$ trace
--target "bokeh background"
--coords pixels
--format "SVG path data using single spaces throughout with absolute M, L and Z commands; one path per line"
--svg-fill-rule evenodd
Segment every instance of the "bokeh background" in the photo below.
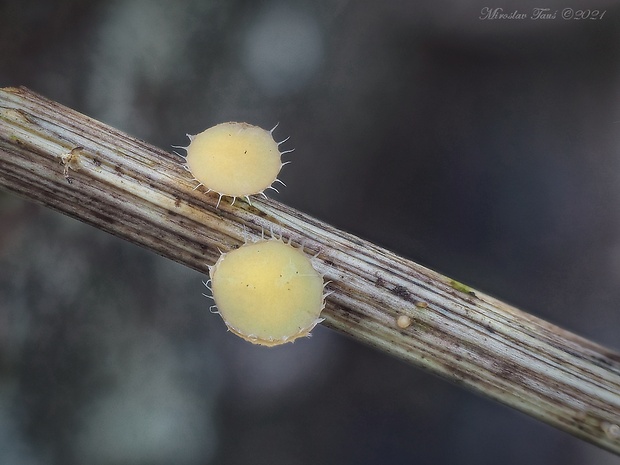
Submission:
M 295 151 L 281 176 L 287 185 L 277 199 L 614 349 L 620 348 L 620 3 L 611 0 L 530 2 L 321 0 L 259 1 L 225 0 L 0 0 L 0 86 L 22 85 L 165 149 L 186 143 L 185 135 L 227 120 L 245 121 L 268 129 L 281 122 L 275 134 Z M 218 317 L 209 313 L 199 274 L 48 209 L 0 191 L 0 463 L 9 465 L 134 464 L 504 464 L 619 464 L 617 457 L 319 326 L 312 338 L 272 350 L 254 346 L 228 334 Z M 563 20 L 560 13 L 566 7 L 599 9 L 602 20 Z M 482 20 L 484 7 L 529 15 L 524 20 Z M 549 7 L 556 19 L 532 20 L 535 7 Z

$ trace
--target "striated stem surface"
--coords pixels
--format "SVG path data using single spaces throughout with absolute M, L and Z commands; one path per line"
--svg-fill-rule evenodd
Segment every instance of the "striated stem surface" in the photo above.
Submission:
M 378 349 L 394 355 L 467 388 L 507 405 L 620 455 L 620 355 L 363 240 L 273 200 L 253 199 L 251 205 L 239 198 L 232 206 L 223 201 L 217 209 L 218 194 L 203 194 L 182 165 L 182 159 L 22 88 L 0 88 L 0 187 L 50 207 L 170 258 L 205 274 L 219 256 L 219 250 L 226 251 L 271 230 L 317 254 L 317 268 L 330 282 L 324 324 Z

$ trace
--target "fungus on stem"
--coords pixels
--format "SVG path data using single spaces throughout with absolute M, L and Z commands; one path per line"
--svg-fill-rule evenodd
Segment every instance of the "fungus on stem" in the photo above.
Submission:
M 187 170 L 193 175 L 198 187 L 203 187 L 207 193 L 213 191 L 219 195 L 217 207 L 223 196 L 232 197 L 232 205 L 238 197 L 243 197 L 250 203 L 250 196 L 259 194 L 265 197 L 264 190 L 269 189 L 277 190 L 272 184 L 277 181 L 283 183 L 277 177 L 284 164 L 281 160 L 281 155 L 292 151 L 279 152 L 279 146 L 288 140 L 288 137 L 279 143 L 274 140 L 272 134 L 277 125 L 270 132 L 246 123 L 228 122 L 216 125 L 194 136 L 189 136 L 190 142 L 188 147 L 177 147 L 187 151 Z
M 247 243 L 237 249 L 222 254 L 214 266 L 209 268 L 213 297 L 219 312 L 230 331 L 248 341 L 267 346 L 273 346 L 295 341 L 299 337 L 309 336 L 311 330 L 323 320 L 318 317 L 324 307 L 323 277 L 314 270 L 311 260 L 301 251 L 284 242 L 279 237 L 252 243 Z
M 0 186 L 157 252 L 205 274 L 220 255 L 243 243 L 247 234 L 257 239 L 263 230 L 279 230 L 284 238 L 313 252 L 322 252 L 314 259 L 316 271 L 331 281 L 324 311 L 325 325 L 409 362 L 616 453 L 620 453 L 620 355 L 374 245 L 270 199 L 216 206 L 218 198 L 194 191 L 195 183 L 175 156 L 22 88 L 0 89 Z M 411 324 L 404 328 L 395 323 L 401 314 L 411 318 Z M 72 152 L 71 169 L 66 173 L 60 162 Z

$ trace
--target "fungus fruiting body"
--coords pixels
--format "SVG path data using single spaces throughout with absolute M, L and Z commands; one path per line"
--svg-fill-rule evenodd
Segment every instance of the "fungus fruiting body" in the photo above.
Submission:
M 399 315 L 396 321 L 398 327 L 402 329 L 405 329 L 411 326 L 412 322 L 411 318 L 409 316 L 405 315 Z
M 228 122 L 216 125 L 194 136 L 188 135 L 190 143 L 186 150 L 186 167 L 198 183 L 197 187 L 204 186 L 208 192 L 212 191 L 219 194 L 218 205 L 224 195 L 232 197 L 233 201 L 238 197 L 245 197 L 249 202 L 249 196 L 259 194 L 265 196 L 264 191 L 269 188 L 276 190 L 272 185 L 275 181 L 285 184 L 277 178 L 284 163 L 280 160 L 282 155 L 293 150 L 280 152 L 279 146 L 287 140 L 276 142 L 272 134 L 276 127 L 269 131 L 246 123 Z
M 211 288 L 216 307 L 230 331 L 253 343 L 270 346 L 291 342 L 300 337 L 307 336 L 317 323 L 322 321 L 319 316 L 324 307 L 323 278 L 314 268 L 310 259 L 300 250 L 278 239 L 272 239 L 246 244 L 235 250 L 222 254 L 214 266 L 210 267 Z

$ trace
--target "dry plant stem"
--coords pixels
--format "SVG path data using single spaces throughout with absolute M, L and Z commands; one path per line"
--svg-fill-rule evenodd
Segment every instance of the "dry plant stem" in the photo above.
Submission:
M 368 344 L 618 454 L 620 454 L 620 355 L 358 238 L 272 200 L 253 200 L 251 205 L 239 198 L 233 206 L 224 200 L 216 210 L 219 195 L 203 193 L 182 166 L 183 158 L 166 152 L 22 88 L 0 89 L 0 187 L 55 209 L 207 274 L 207 266 L 216 262 L 220 250 L 225 251 L 271 230 L 317 254 L 317 268 L 330 282 L 324 324 Z M 411 325 L 402 329 L 395 323 L 401 314 L 410 317 Z

